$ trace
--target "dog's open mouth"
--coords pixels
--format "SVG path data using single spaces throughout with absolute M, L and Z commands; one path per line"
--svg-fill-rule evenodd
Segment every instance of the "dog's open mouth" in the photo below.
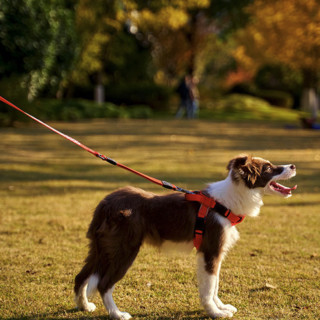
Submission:
M 291 191 L 297 189 L 297 185 L 291 188 L 284 186 L 274 181 L 272 181 L 269 185 L 269 186 L 271 190 L 279 193 L 285 196 L 288 196 L 292 194 Z

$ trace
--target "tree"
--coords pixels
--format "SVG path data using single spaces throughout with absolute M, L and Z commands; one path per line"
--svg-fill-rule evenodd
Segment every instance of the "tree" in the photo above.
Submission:
M 267 1 L 257 0 L 247 7 L 247 11 L 251 16 L 251 20 L 249 24 L 237 34 L 237 38 L 239 45 L 235 53 L 235 57 L 240 64 L 255 73 L 262 65 L 266 64 L 283 63 L 295 69 L 303 71 L 305 87 L 314 87 L 316 84 L 318 73 L 320 69 L 320 5 L 319 1 L 315 0 L 302 1 L 298 0 L 271 0 Z
M 183 1 L 179 0 L 169 1 L 157 1 L 155 0 L 146 2 L 141 0 L 137 0 L 128 13 L 129 20 L 136 28 L 136 32 L 142 41 L 149 42 L 152 47 L 152 54 L 156 65 L 158 69 L 157 77 L 160 81 L 165 82 L 182 74 L 187 71 L 193 73 L 196 68 L 195 63 L 197 54 L 201 45 L 201 38 L 204 33 L 202 28 L 204 20 L 204 15 L 200 12 L 211 4 L 209 0 L 189 0 Z
M 248 13 L 242 11 L 244 7 L 253 0 L 241 0 L 237 1 L 221 0 L 204 0 L 198 1 L 194 0 L 180 1 L 182 0 L 168 1 L 150 1 L 146 2 L 141 0 L 135 2 L 135 6 L 132 6 L 129 14 L 129 18 L 133 25 L 137 27 L 137 33 L 143 37 L 143 41 L 148 41 L 151 43 L 153 56 L 158 69 L 157 78 L 161 81 L 170 81 L 178 76 L 188 72 L 194 73 L 199 75 L 205 68 L 206 62 L 212 65 L 213 53 L 208 51 L 221 46 L 215 42 L 222 42 L 217 38 L 227 40 L 230 33 L 239 27 L 244 25 L 247 21 Z M 204 57 L 209 58 L 208 62 L 203 60 Z M 206 50 L 208 54 L 203 54 Z M 210 42 L 214 42 L 213 46 Z
M 76 25 L 80 38 L 80 54 L 76 63 L 76 67 L 72 73 L 72 84 L 83 86 L 85 85 L 89 86 L 93 82 L 95 86 L 95 100 L 103 103 L 105 94 L 103 89 L 108 82 L 113 82 L 119 75 L 122 68 L 129 60 L 129 54 L 133 54 L 134 46 L 132 39 L 125 30 L 126 18 L 124 2 L 120 0 L 98 0 L 93 2 L 90 0 L 79 0 L 76 10 Z
M 101 72 L 103 68 L 103 61 L 107 52 L 107 46 L 112 36 L 122 29 L 122 24 L 119 20 L 119 12 L 122 10 L 120 1 L 114 0 L 107 1 L 103 0 L 92 1 L 88 0 L 79 0 L 76 10 L 76 27 L 80 37 L 80 46 L 81 50 L 78 58 L 77 65 L 73 73 L 73 81 L 79 83 L 88 82 L 90 75 Z
M 50 1 L 40 0 L 1 0 L 0 11 L 0 41 L 1 45 L 0 56 L 0 76 L 7 77 L 14 75 L 19 75 L 23 80 L 24 84 L 28 90 L 28 98 L 32 99 L 42 93 L 53 95 L 62 88 L 63 82 L 65 80 L 70 69 L 76 52 L 76 36 L 74 28 L 73 0 L 54 0 Z

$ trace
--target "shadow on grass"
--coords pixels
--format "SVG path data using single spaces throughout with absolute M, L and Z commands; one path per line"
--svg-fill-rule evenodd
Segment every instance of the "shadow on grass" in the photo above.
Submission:
M 102 316 L 95 316 L 92 314 L 85 313 L 78 310 L 78 309 L 74 308 L 74 309 L 59 311 L 51 313 L 36 314 L 27 316 L 20 316 L 8 318 L 0 318 L 0 319 L 7 320 L 52 320 L 70 319 L 73 320 L 107 320 L 112 319 L 108 315 Z M 132 314 L 133 318 L 143 319 L 164 320 L 178 319 L 179 320 L 205 320 L 210 318 L 206 316 L 199 316 L 203 311 L 189 311 L 191 312 L 174 313 L 170 316 L 163 316 L 148 314 Z

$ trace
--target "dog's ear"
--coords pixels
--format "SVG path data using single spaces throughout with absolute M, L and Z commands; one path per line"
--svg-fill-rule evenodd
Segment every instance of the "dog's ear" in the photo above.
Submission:
M 246 155 L 241 155 L 231 160 L 227 166 L 227 170 L 229 170 L 229 171 L 233 169 L 236 170 L 240 168 L 240 167 L 245 165 L 248 159 L 248 156 Z
M 228 169 L 233 171 L 232 172 L 232 178 L 236 181 L 243 180 L 246 185 L 250 188 L 253 188 L 255 183 L 257 179 L 261 174 L 261 167 L 257 161 L 254 161 L 252 157 L 247 155 L 243 155 L 245 156 L 240 156 L 230 161 L 228 165 Z
M 245 183 L 249 188 L 253 188 L 254 185 L 257 179 L 260 174 L 261 169 L 253 160 L 251 156 L 246 155 L 242 155 L 230 161 L 227 167 L 228 171 L 232 170 L 232 178 L 236 181 L 243 180 Z

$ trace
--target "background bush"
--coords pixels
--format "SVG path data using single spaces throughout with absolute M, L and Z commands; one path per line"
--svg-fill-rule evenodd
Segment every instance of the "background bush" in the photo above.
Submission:
M 258 89 L 253 92 L 255 96 L 263 99 L 270 103 L 272 105 L 287 108 L 292 108 L 293 104 L 293 97 L 287 92 L 276 90 L 266 90 Z
M 142 118 L 144 119 L 153 117 L 153 112 L 151 108 L 145 105 L 119 106 L 109 102 L 101 104 L 98 104 L 92 101 L 81 99 L 63 100 L 45 99 L 35 101 L 32 105 L 28 103 L 24 104 L 20 104 L 16 102 L 18 106 L 40 119 L 47 120 L 51 120 L 74 121 L 83 119 L 106 118 L 124 119 L 131 118 L 137 119 Z M 11 125 L 16 121 L 27 121 L 29 118 L 5 104 L 0 104 L 0 125 L 5 126 Z
M 252 120 L 295 121 L 299 118 L 299 113 L 291 110 L 275 107 L 265 100 L 260 98 L 244 94 L 232 94 L 208 103 L 200 108 L 202 108 L 201 118 L 223 119 L 230 120 Z

